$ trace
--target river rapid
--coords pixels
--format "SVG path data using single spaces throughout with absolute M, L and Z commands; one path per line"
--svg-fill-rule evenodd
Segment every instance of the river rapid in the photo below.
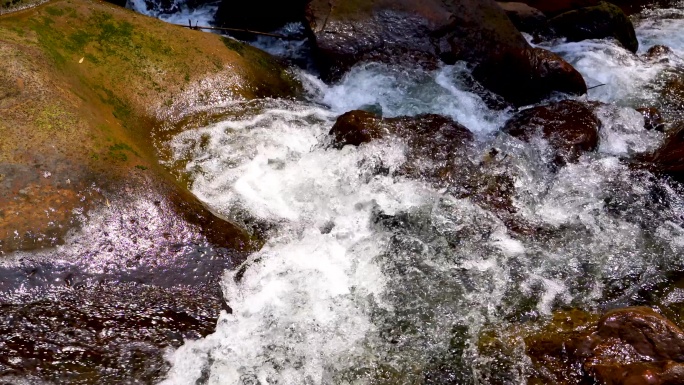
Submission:
M 682 110 L 661 101 L 663 79 L 684 74 L 684 2 L 671 9 L 647 10 L 633 17 L 641 49 L 636 57 L 611 41 L 555 42 L 541 45 L 562 55 L 581 72 L 591 89 L 582 99 L 605 102 L 596 112 L 602 123 L 599 150 L 556 172 L 549 169 L 546 144 L 542 140 L 525 143 L 497 131 L 514 111 L 493 110 L 463 84 L 465 66 L 458 64 L 433 71 L 371 63 L 355 66 L 341 81 L 328 86 L 303 69 L 298 73 L 308 91 L 308 101 L 259 100 L 216 107 L 214 112 L 231 111 L 230 117 L 205 127 L 189 129 L 159 144 L 169 151 L 167 166 L 179 169 L 192 180 L 192 191 L 215 211 L 239 221 L 261 223 L 269 237 L 266 245 L 239 268 L 225 271 L 220 287 L 232 312 L 222 312 L 214 333 L 167 353 L 172 367 L 163 385 L 206 384 L 312 384 L 525 383 L 529 364 L 523 348 L 514 349 L 504 358 L 481 351 L 478 341 L 483 332 L 494 329 L 503 333 L 513 323 L 543 321 L 556 309 L 567 307 L 595 310 L 643 303 L 643 292 L 667 280 L 668 273 L 684 271 L 684 203 L 677 187 L 644 171 L 634 171 L 622 159 L 650 151 L 662 142 L 664 134 L 647 130 L 635 107 L 658 106 L 670 121 L 682 118 Z M 525 220 L 550 232 L 522 235 L 511 232 L 494 214 L 427 181 L 399 176 L 395 172 L 405 161 L 406 144 L 396 137 L 338 150 L 331 147 L 328 132 L 338 115 L 353 109 L 369 109 L 387 117 L 436 113 L 453 118 L 476 134 L 478 151 L 470 160 L 480 162 L 492 147 L 507 155 L 496 167 L 515 179 L 514 206 Z M 641 55 L 658 43 L 672 48 L 666 60 L 650 60 Z M 262 40 L 259 45 L 277 53 L 284 48 Z
M 631 165 L 629 161 L 660 146 L 666 134 L 646 128 L 638 107 L 658 107 L 667 123 L 684 122 L 684 95 L 667 98 L 671 81 L 684 78 L 684 1 L 671 8 L 648 10 L 632 16 L 640 46 L 636 56 L 610 40 L 555 41 L 538 44 L 561 55 L 581 73 L 591 89 L 579 101 L 602 102 L 594 111 L 602 124 L 599 149 L 562 168 L 550 167 L 554 156 L 547 142 L 539 138 L 526 143 L 500 131 L 516 110 L 495 108 L 481 93 L 474 93 L 466 64 L 445 65 L 433 71 L 397 64 L 363 63 L 352 68 L 340 81 L 326 85 L 311 68 L 306 41 L 258 38 L 253 45 L 298 64 L 292 67 L 307 92 L 301 100 L 264 99 L 205 106 L 208 125 L 185 122 L 169 131 L 157 130 L 153 139 L 166 167 L 183 181 L 190 181 L 192 191 L 210 210 L 262 235 L 266 245 L 246 258 L 209 247 L 192 229 L 185 229 L 172 241 L 164 241 L 164 207 L 127 195 L 118 221 L 108 221 L 94 213 L 88 225 L 57 250 L 61 258 L 53 262 L 46 251 L 18 253 L 0 268 L 0 298 L 6 317 L 0 327 L 9 337 L 2 348 L 24 358 L 0 359 L 0 371 L 16 366 L 27 370 L 0 377 L 0 384 L 48 384 L 47 380 L 71 378 L 76 383 L 159 383 L 163 385 L 276 385 L 526 384 L 533 369 L 520 330 L 543 327 L 558 310 L 574 308 L 592 312 L 659 301 L 684 304 L 684 290 L 668 290 L 684 273 L 684 188 Z M 437 187 L 430 179 L 409 177 L 399 172 L 408 159 L 408 142 L 396 136 L 336 149 L 329 132 L 339 115 L 356 108 L 390 117 L 441 114 L 461 123 L 476 135 L 467 161 L 513 180 L 512 205 L 528 231 L 515 231 L 494 212 L 450 188 Z M 217 4 L 191 9 L 181 0 L 172 2 L 174 13 L 157 11 L 152 1 L 129 0 L 127 8 L 177 24 L 210 25 Z M 161 247 L 168 251 L 151 266 L 138 266 L 138 259 Z M 672 50 L 653 59 L 646 52 L 659 43 Z M 142 225 L 153 229 L 160 239 L 137 239 Z M 302 27 L 292 23 L 278 33 L 302 37 Z M 174 345 L 160 358 L 157 342 Z M 423 170 L 441 166 L 424 158 Z M 87 260 L 71 261 L 69 255 L 87 255 Z M 35 378 L 21 377 L 26 371 L 37 373 Z M 108 238 L 106 245 L 90 241 Z M 90 285 L 110 281 L 118 285 Z

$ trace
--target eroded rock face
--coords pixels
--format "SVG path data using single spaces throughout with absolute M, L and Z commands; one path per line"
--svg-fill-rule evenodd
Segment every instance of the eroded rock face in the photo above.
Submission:
M 547 140 L 552 150 L 551 160 L 560 165 L 570 162 L 576 162 L 583 153 L 595 150 L 598 146 L 599 136 L 598 131 L 601 125 L 599 120 L 589 108 L 580 102 L 567 100 L 547 105 L 528 109 L 520 112 L 512 117 L 504 126 L 503 132 L 525 141 L 530 141 L 539 136 Z
M 629 19 L 618 6 L 607 2 L 601 2 L 594 6 L 585 7 L 563 13 L 549 20 L 550 27 L 557 33 L 565 37 L 570 41 L 579 41 L 589 39 L 615 38 L 619 42 L 627 49 L 634 53 L 638 50 L 638 43 L 632 22 Z
M 445 2 L 433 0 L 426 1 L 406 0 L 397 1 L 381 0 L 364 0 L 360 1 L 342 0 L 312 0 L 307 7 L 307 20 L 314 36 L 319 62 L 325 77 L 335 80 L 356 63 L 365 61 L 406 62 L 432 68 L 441 60 L 447 63 L 464 60 L 476 67 L 475 78 L 510 102 L 518 105 L 537 101 L 555 91 L 580 94 L 587 91 L 581 75 L 559 57 L 540 49 L 531 48 L 500 7 L 492 0 L 481 1 L 457 0 Z
M 577 311 L 571 312 L 558 312 L 545 331 L 524 338 L 534 367 L 531 380 L 564 384 L 598 383 L 627 385 L 634 384 L 679 384 L 684 378 L 684 332 L 675 324 L 649 307 L 633 307 L 613 310 L 606 313 L 598 321 L 590 314 Z

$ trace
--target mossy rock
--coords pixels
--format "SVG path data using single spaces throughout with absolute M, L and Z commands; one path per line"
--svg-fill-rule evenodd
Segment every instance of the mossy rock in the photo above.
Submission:
M 153 130 L 164 122 L 179 120 L 201 110 L 227 101 L 269 97 L 296 97 L 302 89 L 290 73 L 275 59 L 260 50 L 210 34 L 171 25 L 104 2 L 85 0 L 55 0 L 36 7 L 0 16 L 0 116 L 0 229 L 0 254 L 53 246 L 64 243 L 64 237 L 70 230 L 83 224 L 89 210 L 114 204 L 115 199 L 131 199 L 121 192 L 121 185 L 139 182 L 132 193 L 139 199 L 172 202 L 169 218 L 192 226 L 222 247 L 249 251 L 260 245 L 247 232 L 215 216 L 160 166 L 151 138 Z

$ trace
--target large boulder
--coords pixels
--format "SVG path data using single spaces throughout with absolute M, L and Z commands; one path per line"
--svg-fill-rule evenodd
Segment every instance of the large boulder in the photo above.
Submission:
M 503 132 L 527 142 L 537 137 L 547 139 L 551 149 L 551 159 L 555 164 L 560 165 L 570 162 L 576 162 L 583 153 L 594 150 L 598 147 L 600 122 L 591 109 L 582 103 L 570 100 L 553 103 L 524 110 L 513 116 L 504 126 Z
M 577 94 L 586 93 L 586 86 L 580 74 L 559 57 L 541 49 L 532 49 L 504 12 L 493 0 L 477 1 L 471 0 L 429 1 L 405 0 L 398 1 L 380 0 L 312 0 L 307 7 L 307 20 L 315 40 L 317 58 L 324 76 L 328 79 L 337 79 L 354 64 L 364 61 L 377 61 L 391 63 L 406 62 L 420 64 L 426 67 L 435 67 L 441 60 L 447 63 L 464 60 L 477 69 L 474 73 L 477 80 L 512 103 L 520 105 L 538 101 L 555 91 Z
M 175 290 L 195 290 L 204 285 L 217 288 L 223 270 L 237 265 L 262 242 L 239 224 L 214 214 L 188 190 L 187 182 L 176 179 L 159 163 L 157 127 L 163 122 L 178 120 L 229 100 L 297 96 L 298 85 L 278 62 L 264 52 L 219 36 L 181 28 L 104 2 L 85 0 L 54 0 L 37 7 L 0 16 L 0 281 L 0 307 L 7 322 L 0 322 L 0 373 L 11 373 L 69 383 L 155 382 L 126 371 L 129 360 L 139 360 L 137 367 L 145 368 L 149 362 L 162 362 L 164 348 L 178 345 L 183 336 L 195 338 L 211 331 L 222 303 L 220 290 L 205 291 L 206 317 L 200 321 L 202 311 L 188 307 L 193 301 L 176 301 Z M 139 313 L 127 312 L 132 319 L 120 316 L 123 308 L 112 309 L 90 297 L 106 295 L 126 299 L 125 304 L 140 304 Z M 119 333 L 121 338 L 101 349 L 91 346 L 78 350 L 70 336 L 82 333 L 93 336 L 82 341 L 86 344 L 106 342 L 93 333 Z M 160 320 L 174 325 L 152 330 Z M 18 299 L 15 292 L 20 289 L 29 298 Z M 66 297 L 55 292 L 73 290 Z M 147 346 L 136 354 L 135 345 Z M 118 287 L 125 282 L 134 288 Z M 62 378 L 52 370 L 69 375 Z M 64 339 L 53 338 L 68 332 Z M 143 314 L 149 302 L 155 303 Z
M 549 20 L 550 27 L 557 33 L 565 37 L 570 41 L 579 41 L 589 39 L 614 38 L 626 48 L 632 52 L 636 52 L 638 48 L 638 43 L 632 22 L 630 20 L 618 6 L 607 2 L 601 2 L 595 6 L 585 7 L 560 14 Z

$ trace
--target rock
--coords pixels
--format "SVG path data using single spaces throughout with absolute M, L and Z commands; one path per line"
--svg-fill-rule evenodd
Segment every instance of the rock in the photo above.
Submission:
M 185 29 L 108 4 L 86 0 L 54 0 L 40 6 L 0 17 L 0 159 L 0 306 L 6 316 L 23 312 L 8 294 L 24 287 L 44 309 L 69 307 L 65 314 L 79 313 L 77 304 L 101 293 L 95 289 L 69 306 L 47 292 L 53 289 L 103 283 L 116 285 L 126 281 L 166 291 L 182 286 L 193 289 L 216 282 L 224 269 L 233 267 L 263 243 L 239 225 L 212 212 L 159 163 L 155 131 L 163 123 L 179 120 L 230 100 L 247 100 L 260 97 L 297 97 L 300 86 L 276 60 L 261 51 L 217 35 Z M 50 366 L 31 350 L 29 335 L 27 348 L 9 357 L 3 355 L 0 371 L 4 375 L 4 362 L 27 363 L 22 373 L 31 378 L 56 378 L 42 365 Z M 100 348 L 87 347 L 83 355 L 68 356 L 62 368 L 72 377 L 89 376 L 98 362 L 89 361 Z M 141 324 L 118 317 L 112 309 L 111 314 L 100 318 L 118 333 L 138 333 Z M 39 321 L 43 338 L 63 333 L 67 318 Z M 106 368 L 126 368 L 126 352 L 106 354 Z M 170 337 L 162 327 L 152 332 L 155 345 L 159 353 Z M 146 367 L 147 359 L 162 363 L 160 354 L 136 354 L 137 367 Z M 13 332 L 27 333 L 31 331 L 14 329 L 12 333 L 2 331 L 0 349 L 7 349 Z M 155 313 L 145 318 L 150 325 L 164 317 Z M 112 381 L 85 378 L 74 383 L 99 383 Z M 144 377 L 121 380 L 127 383 L 151 382 Z M 80 321 L 99 318 L 91 313 L 78 315 Z M 182 317 L 183 306 L 178 302 L 177 312 L 168 318 Z M 128 304 L 141 298 L 121 294 Z M 222 299 L 218 291 L 211 294 L 216 304 Z M 168 276 L 165 286 L 153 281 Z M 196 322 L 185 329 L 198 331 Z M 215 326 L 215 314 L 208 323 Z M 71 382 L 61 377 L 56 382 Z M 50 350 L 47 358 L 59 350 Z
M 495 213 L 513 231 L 517 233 L 528 232 L 532 227 L 517 217 L 512 198 L 515 189 L 512 177 L 497 168 L 498 163 L 496 149 L 482 157 L 490 160 L 477 163 L 470 160 L 479 158 L 474 152 L 474 136 L 467 128 L 446 117 L 430 114 L 413 117 L 381 118 L 374 114 L 363 111 L 351 111 L 339 117 L 330 132 L 333 147 L 340 148 L 346 145 L 358 145 L 380 139 L 394 136 L 404 140 L 407 145 L 406 161 L 396 172 L 400 175 L 415 179 L 425 180 L 439 188 L 447 188 L 455 198 L 469 198 L 474 203 Z
M 337 119 L 335 124 L 328 133 L 333 136 L 333 144 L 335 148 L 341 148 L 347 145 L 359 146 L 364 143 L 368 143 L 374 139 L 380 139 L 388 134 L 385 125 L 380 117 L 370 112 L 359 110 L 353 110 L 342 115 Z
M 26 293 L 12 296 L 11 302 L 1 296 L 3 316 L 0 320 L 0 370 L 4 381 L 8 381 L 7 374 L 30 378 L 39 373 L 43 379 L 55 383 L 88 384 L 118 383 L 123 384 L 160 383 L 169 367 L 163 358 L 167 348 L 179 348 L 186 339 L 197 339 L 214 332 L 221 308 L 222 298 L 211 287 L 204 287 L 200 290 L 192 288 L 162 288 L 132 283 L 119 284 L 103 283 L 77 288 L 51 288 L 49 296 L 39 297 Z M 30 381 L 37 384 L 47 383 L 42 381 Z M 5 383 L 23 383 L 10 381 Z
M 308 0 L 264 0 L 242 1 L 222 0 L 219 4 L 219 6 L 214 17 L 214 23 L 218 26 L 243 29 L 247 29 L 266 32 L 275 30 L 290 22 L 299 22 L 303 21 L 304 9 Z
M 684 182 L 684 124 L 680 124 L 673 129 L 658 150 L 645 160 L 645 166 L 656 172 L 667 175 L 681 182 Z
M 28 11 L 4 16 L 1 30 L 0 55 L 11 59 L 0 62 L 0 108 L 1 120 L 0 159 L 0 254 L 63 244 L 68 232 L 83 225 L 90 210 L 112 204 L 129 178 L 136 178 L 140 183 L 132 188 L 135 195 L 151 202 L 169 200 L 169 219 L 204 227 L 203 232 L 223 226 L 210 224 L 217 221 L 235 230 L 213 238 L 227 247 L 251 243 L 243 231 L 211 213 L 159 166 L 151 141 L 151 130 L 161 121 L 172 120 L 222 100 L 294 95 L 296 86 L 276 61 L 258 50 L 211 35 L 188 30 L 104 4 L 78 0 L 74 2 L 55 1 Z M 227 234 L 243 239 L 234 244 Z M 73 30 L 74 20 L 79 20 L 79 31 Z M 171 36 L 162 42 L 157 36 Z M 46 25 L 33 20 L 47 20 Z
M 638 41 L 635 33 L 633 24 L 620 8 L 613 4 L 601 1 L 598 5 L 581 8 L 558 15 L 549 20 L 550 27 L 557 33 L 565 37 L 570 41 L 579 41 L 589 39 L 615 38 L 624 47 L 635 54 L 638 48 Z
M 614 310 L 607 313 L 599 320 L 597 330 L 592 336 L 592 346 L 595 354 L 601 352 L 603 360 L 625 360 L 628 356 L 633 355 L 635 360 L 661 361 L 671 361 L 684 362 L 684 332 L 671 321 L 647 307 L 634 307 Z M 616 351 L 617 343 L 624 347 Z
M 660 60 L 667 55 L 672 54 L 672 50 L 668 47 L 663 45 L 654 45 L 643 55 L 646 59 L 655 61 Z
M 534 34 L 539 31 L 546 29 L 548 20 L 545 14 L 539 10 L 521 2 L 498 2 L 499 6 L 504 10 L 513 23 L 520 31 Z
M 557 55 L 549 51 L 538 48 L 529 48 L 521 51 L 511 52 L 500 57 L 496 61 L 481 63 L 472 73 L 485 87 L 502 96 L 511 103 L 517 106 L 532 104 L 546 98 L 554 92 L 561 92 L 576 95 L 586 94 L 586 84 L 581 75 L 572 66 Z M 522 88 L 526 92 L 519 92 Z
M 317 60 L 325 78 L 329 80 L 337 79 L 354 64 L 364 61 L 377 61 L 391 63 L 407 62 L 434 69 L 441 60 L 447 63 L 463 60 L 476 67 L 475 78 L 512 103 L 520 105 L 540 100 L 554 91 L 582 94 L 587 90 L 581 75 L 559 57 L 540 49 L 532 49 L 495 1 L 456 0 L 445 2 L 434 0 L 423 1 L 411 0 L 394 1 L 384 0 L 363 0 L 359 1 L 343 0 L 312 0 L 307 7 L 307 20 L 315 40 Z M 507 80 L 502 84 L 498 84 L 501 79 Z M 530 90 L 523 93 L 520 89 Z
M 543 329 L 525 336 L 525 344 L 533 365 L 530 381 L 543 383 L 574 384 L 585 383 L 591 378 L 591 383 L 612 384 L 679 384 L 684 377 L 684 332 L 676 325 L 663 316 L 647 307 L 631 307 L 609 311 L 598 320 L 592 314 L 576 311 L 562 311 L 555 313 L 552 321 Z
M 503 132 L 525 141 L 529 141 L 536 137 L 541 137 L 547 140 L 552 149 L 552 160 L 558 165 L 576 162 L 582 153 L 596 150 L 598 146 L 599 136 L 598 132 L 601 124 L 590 108 L 579 102 L 570 100 L 558 102 L 521 111 L 512 117 L 504 126 Z
M 661 113 L 657 108 L 653 107 L 643 107 L 641 108 L 637 108 L 636 110 L 641 113 L 644 118 L 644 128 L 647 130 L 655 130 L 663 133 L 665 127 L 665 123 Z

